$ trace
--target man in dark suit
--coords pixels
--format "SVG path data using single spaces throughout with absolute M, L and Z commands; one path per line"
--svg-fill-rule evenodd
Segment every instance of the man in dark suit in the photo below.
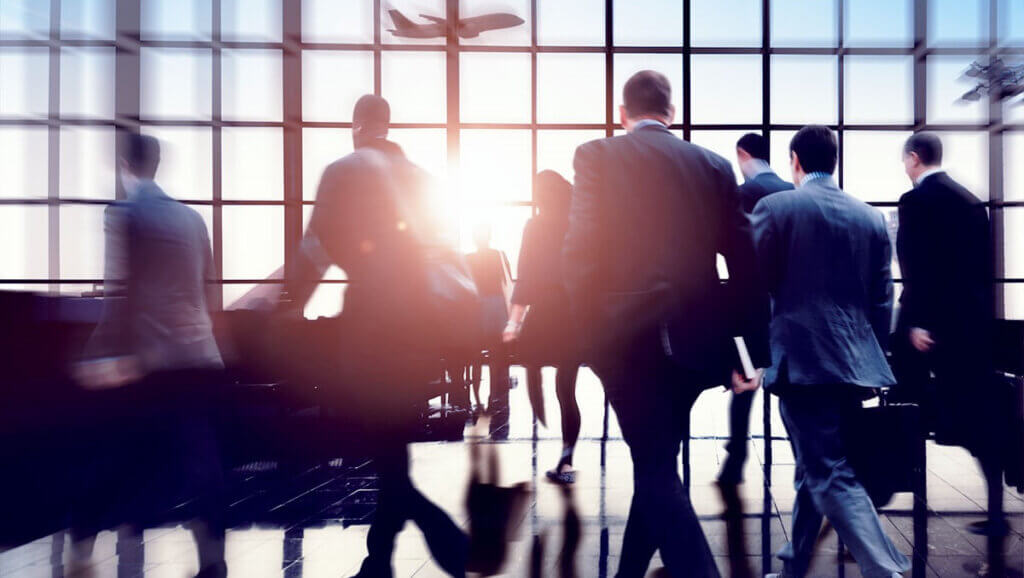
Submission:
M 749 214 L 760 199 L 776 192 L 793 189 L 792 184 L 780 178 L 768 164 L 769 152 L 767 139 L 756 133 L 748 133 L 739 139 L 736 146 L 737 159 L 745 181 L 739 188 L 744 211 Z M 749 391 L 733 395 L 730 405 L 730 439 L 726 445 L 727 457 L 719 474 L 718 482 L 726 494 L 727 508 L 738 503 L 734 489 L 728 487 L 737 485 L 743 481 L 742 471 L 747 457 L 747 452 L 750 415 L 755 392 Z
M 586 360 L 602 380 L 633 458 L 635 489 L 624 537 L 618 577 L 643 576 L 657 549 L 671 576 L 719 576 L 712 554 L 678 474 L 677 457 L 692 405 L 703 388 L 731 381 L 736 389 L 756 388 L 759 378 L 747 380 L 736 372 L 723 344 L 732 345 L 731 336 L 746 335 L 755 314 L 767 308 L 767 296 L 759 292 L 752 241 L 730 164 L 718 155 L 682 140 L 667 130 L 674 115 L 667 78 L 653 71 L 641 71 L 626 82 L 620 114 L 628 135 L 588 142 L 577 149 L 575 157 L 576 180 L 564 253 L 564 274 L 573 309 L 590 339 Z M 767 340 L 748 342 L 755 366 L 762 367 L 768 362 Z M 716 270 L 716 253 L 724 254 L 732 274 L 728 287 L 723 291 Z
M 894 349 L 901 387 L 913 398 L 930 406 L 937 442 L 965 447 L 978 458 L 989 484 L 989 523 L 972 524 L 971 531 L 999 536 L 1008 530 L 1002 511 L 1002 472 L 997 450 L 1000 442 L 991 426 L 998 425 L 991 356 L 991 330 L 994 316 L 993 267 L 989 221 L 984 204 L 941 169 L 943 143 L 932 133 L 918 133 L 909 138 L 904 148 L 904 168 L 916 187 L 900 198 L 897 248 L 904 284 Z M 930 373 L 935 374 L 934 391 L 929 391 Z
M 791 441 L 796 462 L 792 539 L 778 555 L 784 562 L 783 576 L 803 577 L 807 571 L 824 515 L 831 523 L 867 577 L 896 577 L 911 566 L 885 534 L 870 498 L 851 468 L 841 442 L 852 411 L 876 388 L 895 383 L 884 353 L 889 333 L 892 306 L 891 247 L 883 214 L 839 189 L 831 177 L 837 163 L 837 140 L 826 126 L 806 126 L 797 133 L 789 146 L 794 181 L 801 184 L 794 191 L 763 198 L 755 207 L 752 222 L 765 282 L 774 299 L 771 327 L 772 366 L 766 373 L 766 386 L 780 397 L 780 411 Z

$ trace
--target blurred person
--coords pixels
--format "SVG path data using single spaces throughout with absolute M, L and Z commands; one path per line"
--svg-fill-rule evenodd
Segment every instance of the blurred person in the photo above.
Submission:
M 897 251 L 904 283 L 894 348 L 901 385 L 913 399 L 929 407 L 937 443 L 965 447 L 978 459 L 988 485 L 988 521 L 970 525 L 971 532 L 1000 536 L 1009 530 L 1003 512 L 1001 441 L 993 426 L 999 426 L 998 395 L 993 382 L 992 327 L 994 320 L 993 265 L 989 220 L 985 204 L 942 170 L 943 144 L 936 134 L 921 132 L 909 137 L 903 149 L 903 163 L 914 188 L 900 198 Z M 935 374 L 934 389 L 929 388 L 930 375 Z
M 78 381 L 93 392 L 91 400 L 98 415 L 112 417 L 88 438 L 89 450 L 103 449 L 103 456 L 95 458 L 110 470 L 95 472 L 73 511 L 72 534 L 75 542 L 73 572 L 87 577 L 94 535 L 109 523 L 124 521 L 110 516 L 113 506 L 130 504 L 133 523 L 150 516 L 151 503 L 167 497 L 162 506 L 169 508 L 179 503 L 176 499 L 198 497 L 199 517 L 191 524 L 198 546 L 200 577 L 225 576 L 224 535 L 220 496 L 223 490 L 222 468 L 207 404 L 223 365 L 210 318 L 214 272 L 211 247 L 205 224 L 198 212 L 171 198 L 154 182 L 160 160 L 160 143 L 152 137 L 132 133 L 125 135 L 120 177 L 127 199 L 110 204 L 105 212 L 104 313 L 77 368 Z
M 760 324 L 755 313 L 767 310 L 767 299 L 756 283 L 757 269 L 748 221 L 742 211 L 735 177 L 727 160 L 677 137 L 668 129 L 674 116 L 669 82 L 662 74 L 647 70 L 633 75 L 625 84 L 620 116 L 627 135 L 588 142 L 577 149 L 574 160 L 576 177 L 563 253 L 564 278 L 574 313 L 585 337 L 583 360 L 595 370 L 616 413 L 633 461 L 634 489 L 617 576 L 625 578 L 645 576 L 654 552 L 658 550 L 670 576 L 720 576 L 678 470 L 678 455 L 683 438 L 688 434 L 690 408 L 703 389 L 731 380 L 735 390 L 756 389 L 759 377 L 739 375 L 732 338 Z M 748 341 L 753 364 L 763 368 L 770 361 L 766 339 Z M 733 275 L 725 288 L 718 279 L 715 259 L 718 253 L 724 254 Z
M 390 577 L 395 539 L 408 519 L 418 524 L 432 555 L 444 571 L 454 576 L 464 576 L 468 539 L 446 513 L 421 494 L 410 477 L 408 447 L 417 420 L 423 387 L 436 377 L 440 355 L 438 340 L 440 323 L 431 305 L 426 256 L 427 243 L 439 242 L 439 230 L 430 217 L 427 174 L 406 158 L 400 146 L 389 140 L 390 107 L 386 99 L 366 94 L 355 103 L 352 129 L 354 152 L 330 164 L 321 176 L 313 212 L 298 252 L 296 271 L 286 277 L 280 310 L 299 317 L 327 268 L 333 263 L 346 272 L 348 281 L 344 307 L 328 335 L 335 343 L 292 349 L 293 363 L 301 379 L 320 381 L 328 403 L 351 423 L 361 443 L 373 456 L 381 485 L 376 513 L 367 536 L 367 555 L 357 575 L 361 577 Z M 322 368 L 304 378 L 301 373 L 316 367 Z M 324 356 L 324 345 L 333 352 Z
M 911 565 L 888 538 L 870 499 L 848 462 L 841 437 L 848 434 L 852 414 L 876 389 L 895 383 L 883 349 L 888 341 L 892 307 L 891 246 L 883 214 L 839 189 L 832 178 L 837 162 L 838 145 L 835 136 L 827 127 L 811 125 L 800 129 L 789 145 L 795 191 L 763 197 L 755 206 L 752 222 L 764 279 L 773 299 L 773 318 L 771 323 L 772 365 L 765 374 L 766 386 L 779 397 L 781 416 L 788 432 L 796 461 L 792 538 L 777 556 L 785 562 L 781 576 L 805 577 L 824 518 L 828 519 L 866 577 L 897 577 Z
M 567 228 L 573 186 L 555 171 L 543 171 L 535 177 L 535 196 L 539 213 L 528 221 L 524 228 L 518 267 L 518 274 L 512 298 L 512 311 L 503 335 L 506 341 L 518 341 L 519 358 L 526 369 L 527 385 L 531 400 L 540 421 L 544 422 L 544 404 L 542 390 L 542 366 L 553 366 L 556 370 L 556 392 L 560 408 L 563 448 L 558 462 L 553 469 L 546 472 L 547 478 L 555 483 L 574 484 L 573 454 L 580 433 L 581 417 L 576 395 L 576 383 L 580 364 L 579 339 L 570 310 L 562 273 L 562 249 Z
M 502 341 L 502 331 L 508 319 L 512 283 L 509 262 L 505 252 L 491 248 L 492 231 L 490 225 L 480 224 L 472 230 L 476 251 L 467 255 L 466 259 L 481 299 L 481 331 L 482 337 L 481 350 L 489 351 L 489 400 L 487 405 L 491 411 L 508 407 L 509 385 L 509 372 L 508 351 Z M 481 369 L 480 352 L 474 352 L 471 383 L 478 407 L 484 407 L 480 395 Z
M 739 188 L 744 211 L 749 214 L 760 199 L 776 192 L 793 189 L 792 185 L 779 177 L 768 164 L 769 152 L 767 139 L 758 133 L 748 133 L 739 139 L 736 146 L 737 158 L 745 181 Z M 735 488 L 729 488 L 743 482 L 743 470 L 747 456 L 750 415 L 755 392 L 749 391 L 739 394 L 733 394 L 730 405 L 730 439 L 726 445 L 727 457 L 718 476 L 718 483 L 723 491 L 731 495 L 727 497 L 727 507 L 735 506 L 739 503 Z

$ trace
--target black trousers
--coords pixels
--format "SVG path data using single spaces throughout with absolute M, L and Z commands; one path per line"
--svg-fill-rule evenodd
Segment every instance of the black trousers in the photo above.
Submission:
M 751 409 L 756 391 L 749 391 L 731 395 L 729 414 L 730 434 L 729 440 L 726 445 L 727 457 L 723 465 L 718 478 L 719 482 L 723 484 L 737 484 L 743 481 L 743 468 L 747 459 Z
M 682 440 L 689 427 L 689 415 L 693 404 L 701 391 L 688 373 L 677 366 L 663 353 L 657 334 L 638 339 L 623 350 L 592 364 L 603 383 L 632 456 L 634 473 L 634 491 L 624 536 L 618 576 L 622 578 L 643 577 L 655 552 L 659 550 L 662 559 L 671 576 L 693 578 L 719 576 L 710 548 L 680 477 L 678 457 Z

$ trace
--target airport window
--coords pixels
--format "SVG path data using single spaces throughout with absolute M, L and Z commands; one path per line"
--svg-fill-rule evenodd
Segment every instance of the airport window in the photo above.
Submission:
M 902 140 L 915 129 L 937 129 L 945 141 L 948 170 L 993 208 L 999 254 L 1006 265 L 1001 275 L 1004 314 L 1020 316 L 1024 309 L 1018 237 L 1024 182 L 1017 159 L 1024 151 L 1024 106 L 1008 106 L 992 118 L 986 99 L 964 103 L 960 98 L 976 85 L 962 74 L 972 62 L 1000 55 L 1012 61 L 1024 45 L 1024 8 L 1014 0 L 928 0 L 925 11 L 913 0 L 614 0 L 508 1 L 500 9 L 512 16 L 488 31 L 490 4 L 463 0 L 141 0 L 137 5 L 110 0 L 0 1 L 0 175 L 0 220 L 12 241 L 0 258 L 0 286 L 83 292 L 102 280 L 103 206 L 117 197 L 115 126 L 137 126 L 163 141 L 163 160 L 157 179 L 169 193 L 196 208 L 207 222 L 227 305 L 279 269 L 293 252 L 325 166 L 352 151 L 351 110 L 359 95 L 379 92 L 393 103 L 393 139 L 433 177 L 439 208 L 460 246 L 469 249 L 472 228 L 483 222 L 494 228 L 494 245 L 516 259 L 523 222 L 533 213 L 532 173 L 552 168 L 572 180 L 574 148 L 588 140 L 621 133 L 617 110 L 626 78 L 640 69 L 653 68 L 670 78 L 677 115 L 671 131 L 719 153 L 735 165 L 735 139 L 749 131 L 768 135 L 772 165 L 783 178 L 790 178 L 788 143 L 801 123 L 825 123 L 837 130 L 842 148 L 837 178 L 850 192 L 888 212 L 910 185 L 900 163 Z M 344 292 L 344 273 L 328 275 L 307 313 L 336 311 Z M 447 38 L 439 21 L 452 14 L 472 21 Z M 926 52 L 915 54 L 915 33 L 922 33 Z M 1001 171 L 1004 179 L 990 179 L 989 171 Z

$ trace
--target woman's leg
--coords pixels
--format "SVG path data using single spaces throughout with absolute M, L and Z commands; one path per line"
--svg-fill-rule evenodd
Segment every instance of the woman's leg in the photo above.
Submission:
M 559 470 L 572 469 L 573 453 L 579 436 L 581 424 L 581 416 L 576 396 L 576 386 L 579 368 L 579 364 L 573 363 L 556 366 L 556 393 L 560 408 L 562 426 L 563 452 L 558 466 Z

